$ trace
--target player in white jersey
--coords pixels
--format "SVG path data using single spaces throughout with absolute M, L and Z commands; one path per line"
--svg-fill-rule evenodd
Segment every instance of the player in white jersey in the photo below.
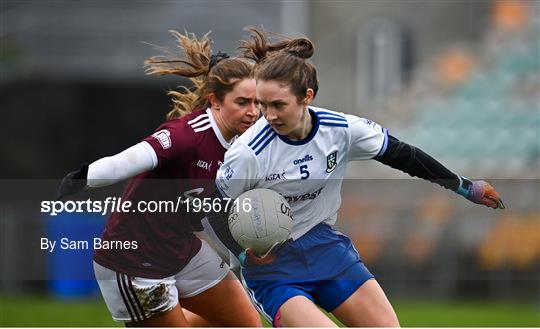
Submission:
M 333 229 L 340 203 L 340 189 L 348 161 L 373 159 L 417 177 L 429 180 L 458 193 L 470 200 L 494 208 L 504 208 L 503 204 L 494 188 L 484 181 L 472 181 L 456 175 L 428 155 L 388 134 L 387 130 L 370 120 L 329 110 L 309 106 L 318 91 L 318 84 L 315 67 L 306 60 L 313 55 L 313 45 L 307 38 L 283 39 L 271 44 L 264 32 L 251 28 L 251 39 L 243 42 L 244 55 L 257 62 L 253 73 L 257 81 L 256 98 L 264 117 L 244 133 L 226 153 L 224 163 L 218 172 L 216 183 L 223 196 L 233 198 L 252 188 L 269 188 L 282 194 L 291 204 L 293 221 L 292 239 L 273 251 L 270 255 L 261 259 L 248 250 L 243 250 L 235 243 L 222 219 L 214 218 L 211 223 L 222 240 L 244 265 L 242 272 L 247 289 L 256 306 L 275 326 L 328 327 L 336 326 L 317 306 L 331 312 L 344 324 L 355 327 L 400 326 L 397 316 L 378 283 L 364 265 L 349 238 Z

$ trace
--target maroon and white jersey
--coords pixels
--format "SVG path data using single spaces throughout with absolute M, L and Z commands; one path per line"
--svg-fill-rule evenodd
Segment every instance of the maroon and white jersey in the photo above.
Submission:
M 224 158 L 224 154 L 229 147 L 229 143 L 224 139 L 215 122 L 210 109 L 193 112 L 183 117 L 165 122 L 150 136 L 144 139 L 154 150 L 157 157 L 157 165 L 154 169 L 135 176 L 129 182 L 122 196 L 122 201 L 131 201 L 134 205 L 141 201 L 155 201 L 164 200 L 176 202 L 179 197 L 183 199 L 189 196 L 209 197 L 213 192 L 216 173 Z M 163 278 L 178 273 L 201 248 L 201 241 L 192 233 L 205 213 L 184 212 L 137 212 L 112 212 L 102 236 L 102 241 L 137 241 L 137 249 L 96 249 L 94 260 L 102 266 L 133 276 L 151 278 Z

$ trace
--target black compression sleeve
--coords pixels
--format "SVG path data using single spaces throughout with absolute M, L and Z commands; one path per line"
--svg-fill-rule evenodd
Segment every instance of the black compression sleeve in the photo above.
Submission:
M 236 242 L 231 233 L 229 229 L 228 222 L 228 210 L 225 206 L 226 202 L 222 202 L 222 207 L 220 208 L 225 210 L 221 212 L 216 212 L 212 213 L 207 216 L 209 224 L 213 227 L 212 228 L 220 240 L 234 255 L 238 256 L 244 249 Z M 216 192 L 212 195 L 212 199 L 218 199 L 223 200 L 223 198 L 217 189 Z
M 421 150 L 413 146 L 401 141 L 388 134 L 388 143 L 386 151 L 381 155 L 376 156 L 374 159 L 393 168 L 400 170 L 412 176 L 421 178 L 440 185 L 453 191 L 457 190 L 460 184 L 460 180 L 458 176 L 452 172 L 436 160 Z

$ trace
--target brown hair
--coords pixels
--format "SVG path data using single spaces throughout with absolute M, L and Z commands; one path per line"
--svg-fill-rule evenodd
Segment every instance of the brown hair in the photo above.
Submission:
M 318 83 L 316 67 L 307 60 L 314 55 L 314 48 L 313 44 L 309 39 L 304 37 L 294 38 L 273 34 L 278 40 L 272 43 L 270 42 L 267 31 L 253 27 L 246 28 L 250 33 L 249 39 L 241 41 L 240 49 L 243 56 L 256 62 L 254 70 L 254 79 L 266 81 L 273 80 L 288 84 L 299 101 L 305 97 L 308 88 L 313 89 L 315 98 L 318 90 Z
M 218 57 L 212 56 L 212 41 L 208 36 L 210 32 L 206 33 L 200 40 L 192 33 L 182 34 L 176 31 L 170 30 L 183 52 L 185 57 L 180 58 L 166 48 L 158 47 L 169 56 L 154 56 L 145 61 L 145 70 L 147 74 L 154 74 L 158 75 L 173 74 L 189 78 L 193 84 L 192 88 L 182 87 L 182 92 L 172 90 L 168 92 L 173 102 L 173 109 L 167 115 L 168 120 L 178 118 L 193 111 L 209 107 L 208 95 L 213 93 L 219 101 L 223 101 L 226 94 L 230 92 L 238 81 L 251 77 L 252 65 L 242 58 L 229 58 L 218 52 Z

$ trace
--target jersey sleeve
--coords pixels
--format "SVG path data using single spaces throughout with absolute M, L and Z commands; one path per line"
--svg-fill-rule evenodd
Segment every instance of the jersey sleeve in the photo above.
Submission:
M 368 119 L 356 117 L 356 116 L 347 114 L 346 118 L 348 122 L 350 135 L 350 143 L 348 155 L 349 161 L 360 160 L 368 160 L 384 153 L 388 143 L 388 131 L 380 125 Z
M 87 176 L 87 187 L 93 188 L 111 185 L 117 182 L 137 175 L 155 168 L 157 164 L 157 158 L 155 152 L 149 144 L 143 141 L 131 147 L 116 155 L 102 158 L 89 165 Z
M 259 170 L 257 160 L 253 152 L 247 145 L 236 142 L 225 154 L 224 163 L 222 164 L 217 173 L 216 180 L 216 185 L 223 197 L 237 198 L 242 193 L 253 188 L 258 176 Z
M 192 152 L 193 146 L 189 134 L 180 126 L 173 121 L 162 124 L 152 135 L 151 135 L 144 139 L 153 149 L 155 151 L 157 158 L 157 166 L 160 167 L 170 162 L 176 161 L 177 162 L 183 159 L 190 158 L 189 153 Z

